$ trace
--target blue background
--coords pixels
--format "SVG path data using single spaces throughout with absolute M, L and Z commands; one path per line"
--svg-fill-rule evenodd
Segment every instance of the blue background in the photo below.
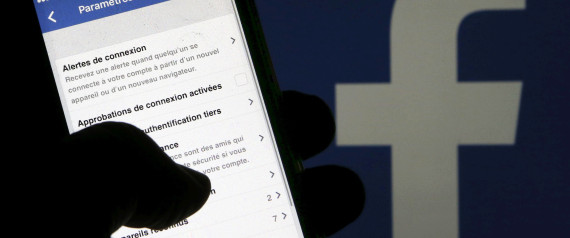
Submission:
M 458 40 L 458 81 L 520 80 L 524 83 L 519 114 L 515 146 L 459 146 L 460 237 L 567 237 L 570 233 L 570 111 L 570 1 L 528 0 L 525 11 L 482 12 L 470 15 L 461 24 Z M 329 0 L 325 1 L 305 0 L 258 0 L 257 5 L 273 62 L 281 87 L 285 90 L 296 90 L 321 96 L 334 111 L 335 107 L 334 83 L 367 82 L 390 82 L 390 57 L 389 34 L 393 0 Z M 390 147 L 339 147 L 333 144 L 324 152 L 306 163 L 307 167 L 329 164 L 341 165 L 356 171 L 363 181 L 367 192 L 365 210 L 355 222 L 333 237 L 392 237 Z

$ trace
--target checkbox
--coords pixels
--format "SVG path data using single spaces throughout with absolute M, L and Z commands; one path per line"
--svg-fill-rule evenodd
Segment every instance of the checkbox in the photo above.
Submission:
M 245 73 L 240 73 L 242 74 L 238 74 L 234 76 L 235 81 L 237 86 L 243 86 L 247 84 L 248 83 L 247 76 Z

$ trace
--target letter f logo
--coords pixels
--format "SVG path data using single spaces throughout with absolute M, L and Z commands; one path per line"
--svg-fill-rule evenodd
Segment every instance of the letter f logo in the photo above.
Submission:
M 468 14 L 482 10 L 525 9 L 525 0 L 397 0 L 394 6 L 391 25 L 391 83 L 353 84 L 336 84 L 336 107 L 338 127 L 337 145 L 392 145 L 392 178 L 393 236 L 399 238 L 429 237 L 434 238 L 453 238 L 459 236 L 458 219 L 458 145 L 514 145 L 522 82 L 457 82 L 457 33 L 460 23 Z

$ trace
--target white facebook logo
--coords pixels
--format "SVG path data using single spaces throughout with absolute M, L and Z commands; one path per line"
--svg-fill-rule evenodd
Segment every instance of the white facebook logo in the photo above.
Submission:
M 459 236 L 458 191 L 458 145 L 511 145 L 515 143 L 516 130 L 522 87 L 522 82 L 457 82 L 457 33 L 460 24 L 465 17 L 474 12 L 484 10 L 521 10 L 525 8 L 525 0 L 397 0 L 394 6 L 391 25 L 391 83 L 336 84 L 336 105 L 338 129 L 337 143 L 341 146 L 368 145 L 392 145 L 392 169 L 393 236 L 397 238 L 431 237 L 436 238 L 451 238 Z

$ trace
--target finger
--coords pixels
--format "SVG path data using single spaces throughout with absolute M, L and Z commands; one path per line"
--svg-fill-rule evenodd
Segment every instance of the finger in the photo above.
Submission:
M 307 159 L 321 152 L 329 146 L 334 137 L 336 129 L 333 115 L 329 107 L 323 100 L 318 97 L 313 95 L 309 95 L 294 91 L 284 91 L 281 112 L 282 113 L 283 125 L 287 141 L 290 146 L 291 150 L 303 159 Z
M 160 229 L 165 228 L 193 214 L 201 208 L 209 196 L 210 184 L 209 180 L 205 175 L 174 163 L 159 147 L 154 141 L 140 130 L 125 124 L 111 125 L 112 126 L 127 127 L 128 133 L 120 134 L 124 139 L 133 143 L 132 151 L 137 151 L 136 157 L 138 165 L 139 171 L 144 173 L 143 177 L 138 183 L 136 187 L 145 187 L 150 191 L 138 197 L 136 209 L 129 220 L 125 225 L 133 227 L 146 227 L 156 229 Z
M 87 157 L 91 162 L 88 167 L 83 169 L 92 174 L 95 178 L 90 184 L 94 191 L 102 194 L 93 194 L 93 196 L 101 198 L 102 204 L 116 209 L 111 218 L 111 230 L 115 229 L 122 225 L 134 227 L 146 227 L 154 229 L 159 229 L 167 227 L 191 215 L 201 208 L 209 196 L 210 184 L 209 179 L 200 173 L 183 167 L 173 162 L 150 137 L 136 127 L 123 123 L 103 123 L 85 129 L 71 136 L 77 156 Z
M 364 207 L 365 199 L 365 192 L 364 187 L 358 175 L 352 171 L 346 168 L 338 166 L 323 166 L 321 167 L 309 168 L 299 175 L 300 199 L 299 209 L 301 214 L 305 219 L 306 226 L 317 234 L 322 234 L 328 236 L 335 233 L 354 221 L 361 213 Z
M 177 164 L 172 161 L 159 147 L 154 141 L 140 130 L 131 126 L 124 124 L 115 124 L 109 126 L 118 127 L 127 127 L 128 133 L 121 134 L 123 139 L 132 143 L 132 150 L 137 152 L 136 154 L 138 173 L 141 173 L 141 178 L 136 183 L 135 187 L 141 187 L 146 188 L 147 192 L 138 196 L 136 208 L 129 220 L 125 225 L 133 227 L 146 227 L 154 229 L 163 229 L 193 214 L 201 208 L 209 196 L 210 186 L 209 180 L 205 175 Z

